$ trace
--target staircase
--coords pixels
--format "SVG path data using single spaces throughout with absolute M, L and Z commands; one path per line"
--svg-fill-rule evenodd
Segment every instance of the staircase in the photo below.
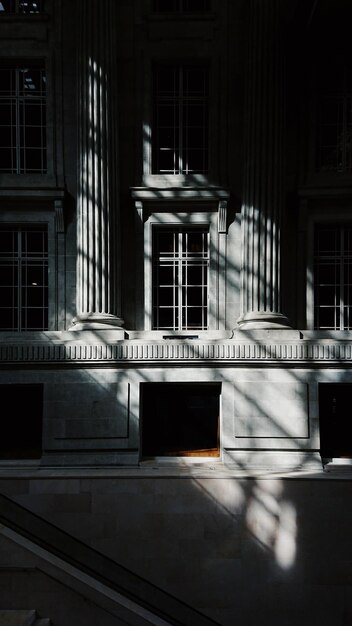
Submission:
M 110 613 L 122 618 L 117 624 L 128 624 L 135 626 L 219 626 L 219 624 L 182 601 L 159 588 L 54 525 L 0 493 L 0 534 L 40 557 L 59 573 L 65 575 L 71 586 L 78 582 L 81 587 L 80 593 L 84 593 L 82 586 L 87 590 L 87 598 L 91 597 L 91 593 L 95 594 L 95 602 L 103 603 L 108 600 Z M 14 611 L 0 611 L 0 626 L 50 626 L 51 621 L 47 619 L 40 619 L 34 610 L 18 610 Z

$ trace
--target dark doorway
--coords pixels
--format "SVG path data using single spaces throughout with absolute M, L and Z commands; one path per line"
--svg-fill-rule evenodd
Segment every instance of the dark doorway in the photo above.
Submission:
M 40 458 L 42 453 L 42 425 L 43 403 L 43 385 L 39 384 L 8 384 L 0 386 L 1 402 L 2 408 L 0 422 L 0 459 L 31 459 Z
M 351 408 L 352 396 L 352 384 L 347 384 L 341 383 L 335 384 L 325 383 L 319 385 L 319 411 L 320 427 L 321 449 L 321 456 L 326 458 L 347 457 L 352 457 L 352 412 Z
M 142 457 L 169 456 L 219 456 L 219 438 L 220 384 L 214 383 L 143 383 L 142 388 Z

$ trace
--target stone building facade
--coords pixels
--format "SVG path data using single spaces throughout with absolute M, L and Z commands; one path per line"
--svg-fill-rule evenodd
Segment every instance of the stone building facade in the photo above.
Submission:
M 350 4 L 343 0 L 58 0 L 3 0 L 0 5 L 0 385 L 3 401 L 0 453 L 1 531 L 0 554 L 0 621 L 35 620 L 34 610 L 57 626 L 73 624 L 251 624 L 310 625 L 314 623 L 347 626 L 352 618 L 350 591 L 351 540 L 347 537 L 352 449 L 350 418 L 352 343 L 352 225 L 352 71 L 349 52 Z M 333 546 L 322 574 L 323 552 L 333 534 Z

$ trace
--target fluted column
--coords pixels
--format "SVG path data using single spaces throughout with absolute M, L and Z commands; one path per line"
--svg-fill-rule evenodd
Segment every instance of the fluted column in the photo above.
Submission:
M 248 0 L 249 18 L 248 48 L 246 74 L 246 104 L 245 163 L 242 216 L 241 318 L 237 322 L 242 329 L 289 327 L 289 322 L 281 311 L 280 290 L 280 234 L 284 197 L 285 154 L 284 149 L 285 116 L 284 95 L 284 69 L 282 9 L 282 0 Z
M 72 330 L 108 328 L 121 328 L 122 323 L 120 305 L 120 247 L 118 194 L 117 132 L 116 61 L 114 54 L 114 39 L 116 35 L 116 0 L 78 0 L 79 39 L 78 49 L 79 121 L 78 221 L 77 303 L 77 315 L 72 324 Z

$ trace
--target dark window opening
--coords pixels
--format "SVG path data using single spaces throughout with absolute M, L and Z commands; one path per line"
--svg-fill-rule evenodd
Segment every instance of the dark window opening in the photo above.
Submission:
M 0 459 L 36 459 L 41 457 L 42 451 L 42 430 L 43 408 L 43 385 L 39 384 L 6 384 L 0 386 L 1 399 L 3 408 L 1 416 Z
M 206 173 L 208 169 L 208 70 L 205 66 L 163 65 L 154 68 L 153 79 L 153 117 L 152 140 L 152 173 L 176 175 L 181 174 Z
M 210 0 L 154 0 L 153 4 L 153 8 L 154 12 L 161 13 L 195 13 L 208 12 L 210 9 Z
M 336 383 L 319 384 L 319 409 L 321 452 L 322 458 L 336 458 L 341 457 L 348 458 L 352 458 L 352 422 L 350 409 L 352 398 L 352 384 Z
M 321 70 L 318 74 L 319 86 L 317 121 L 317 150 L 316 163 L 318 171 L 350 172 L 352 168 L 352 70 L 343 59 L 338 59 L 338 63 L 330 60 L 321 65 Z
M 43 11 L 43 0 L 0 0 L 0 16 L 2 12 L 9 13 L 30 14 L 39 13 Z
M 36 226 L 15 227 L 10 225 L 0 225 L 0 331 L 11 331 L 48 330 L 48 236 L 46 227 Z
M 169 456 L 193 456 L 197 457 L 208 456 L 220 456 L 219 439 L 220 384 L 214 383 L 143 383 L 142 388 L 142 457 Z
M 153 292 L 153 329 L 162 330 L 174 330 L 207 329 L 208 303 L 209 235 L 207 227 L 173 227 L 154 227 L 153 232 L 153 272 L 152 276 Z
M 0 66 L 0 172 L 11 174 L 37 173 L 42 174 L 47 172 L 46 122 L 46 77 L 44 68 L 40 65 L 35 65 L 32 61 L 28 64 L 14 65 L 3 62 Z

